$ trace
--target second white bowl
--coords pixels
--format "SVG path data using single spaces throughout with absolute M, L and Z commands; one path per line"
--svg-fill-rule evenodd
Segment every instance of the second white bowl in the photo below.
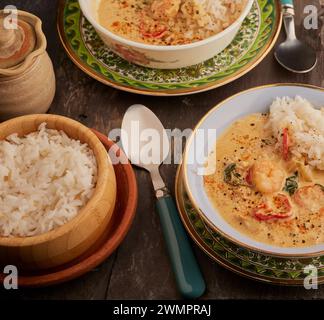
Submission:
M 79 0 L 81 9 L 84 15 L 93 26 L 106 45 L 117 54 L 129 62 L 151 68 L 166 69 L 173 69 L 191 66 L 200 63 L 209 59 L 225 49 L 233 40 L 240 28 L 244 20 L 250 11 L 254 0 L 249 0 L 245 8 L 239 18 L 225 30 L 213 36 L 201 41 L 195 42 L 191 44 L 168 46 L 162 46 L 152 45 L 131 41 L 117 35 L 111 32 L 99 24 L 98 19 L 98 7 L 101 0 Z

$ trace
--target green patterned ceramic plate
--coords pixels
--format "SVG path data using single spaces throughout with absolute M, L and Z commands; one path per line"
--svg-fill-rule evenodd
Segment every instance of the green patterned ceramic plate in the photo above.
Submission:
M 289 285 L 303 285 L 304 278 L 308 275 L 304 273 L 304 268 L 310 265 L 316 267 L 318 271 L 318 283 L 324 283 L 324 256 L 312 258 L 287 258 L 270 256 L 248 250 L 235 244 L 223 237 L 219 234 L 210 230 L 204 223 L 197 212 L 192 205 L 183 187 L 181 176 L 181 170 L 180 167 L 176 181 L 176 193 L 177 203 L 181 218 L 188 232 L 201 249 L 213 259 L 225 267 L 239 274 L 252 279 L 274 284 Z
M 233 81 L 248 72 L 261 62 L 274 45 L 282 23 L 279 0 L 256 0 L 251 11 L 245 20 L 238 34 L 229 47 L 213 58 L 201 64 L 186 68 L 171 70 L 152 69 L 139 66 L 129 63 L 116 55 L 105 46 L 90 23 L 83 17 L 77 0 L 61 0 L 59 5 L 58 28 L 61 40 L 67 53 L 79 68 L 94 78 L 106 84 L 125 91 L 150 95 L 176 95 L 191 94 L 212 89 Z

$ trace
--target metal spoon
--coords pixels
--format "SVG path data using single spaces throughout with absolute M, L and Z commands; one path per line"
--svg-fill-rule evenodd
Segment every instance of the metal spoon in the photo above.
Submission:
M 310 47 L 296 38 L 294 16 L 295 14 L 294 9 L 293 0 L 281 0 L 283 14 L 284 24 L 287 36 L 286 41 L 280 44 L 276 49 L 275 53 L 275 57 L 282 66 L 290 71 L 297 73 L 306 73 L 312 71 L 316 65 L 317 61 L 316 51 Z
M 178 288 L 183 297 L 188 298 L 198 298 L 204 293 L 206 286 L 202 275 L 193 252 L 188 238 L 180 219 L 174 202 L 159 172 L 159 167 L 169 154 L 170 148 L 169 140 L 165 130 L 162 124 L 155 114 L 143 105 L 133 105 L 127 111 L 123 118 L 122 127 L 121 139 L 124 151 L 133 164 L 142 168 L 150 172 L 157 199 L 156 207 L 160 217 L 161 225 Z M 147 147 L 150 142 L 153 149 Z M 146 152 L 149 148 L 151 152 Z

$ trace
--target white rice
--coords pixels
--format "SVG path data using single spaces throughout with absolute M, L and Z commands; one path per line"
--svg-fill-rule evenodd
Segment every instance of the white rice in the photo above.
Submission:
M 206 26 L 209 30 L 213 30 L 216 28 L 219 21 L 225 22 L 225 27 L 231 24 L 232 21 L 237 19 L 239 15 L 247 4 L 247 0 L 192 0 L 196 5 L 203 9 L 201 16 L 202 19 L 208 19 L 208 23 Z
M 187 37 L 194 29 L 196 34 L 198 33 L 201 38 L 206 38 L 222 31 L 231 25 L 235 21 L 236 21 L 241 14 L 247 3 L 247 0 L 185 0 L 182 6 L 182 12 L 187 19 L 187 29 L 189 25 L 191 29 L 184 33 Z M 185 10 L 184 4 L 191 6 L 191 10 Z M 199 12 L 199 14 L 194 14 L 191 12 Z
M 15 134 L 0 142 L 0 236 L 13 236 L 26 237 L 44 233 L 62 225 L 74 218 L 91 197 L 96 184 L 97 176 L 97 165 L 95 157 L 91 149 L 85 144 L 69 138 L 64 132 L 55 130 L 47 129 L 45 122 L 39 126 L 38 131 L 20 138 Z
M 278 98 L 273 102 L 270 108 L 270 123 L 273 133 L 278 140 L 280 145 L 282 140 L 281 136 L 284 128 L 288 128 L 289 132 L 289 137 L 291 141 L 290 150 L 294 156 L 301 159 L 305 159 L 310 165 L 320 170 L 324 170 L 324 108 L 320 109 L 316 109 L 310 102 L 298 96 L 293 99 L 288 97 Z

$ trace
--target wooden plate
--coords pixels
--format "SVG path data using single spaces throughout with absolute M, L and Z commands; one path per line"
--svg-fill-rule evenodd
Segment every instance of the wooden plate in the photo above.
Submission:
M 114 165 L 117 182 L 117 204 L 110 224 L 107 231 L 99 241 L 89 250 L 77 259 L 65 265 L 48 270 L 43 271 L 40 273 L 19 273 L 18 283 L 20 287 L 41 287 L 53 285 L 65 282 L 74 279 L 83 275 L 96 267 L 111 255 L 121 243 L 129 230 L 135 215 L 137 204 L 137 196 L 138 198 L 136 178 L 131 165 L 128 161 L 127 164 L 118 164 Z M 101 133 L 94 131 L 107 150 L 112 150 L 116 153 L 126 157 L 118 146 Z M 0 273 L 0 281 L 3 282 L 5 275 Z

